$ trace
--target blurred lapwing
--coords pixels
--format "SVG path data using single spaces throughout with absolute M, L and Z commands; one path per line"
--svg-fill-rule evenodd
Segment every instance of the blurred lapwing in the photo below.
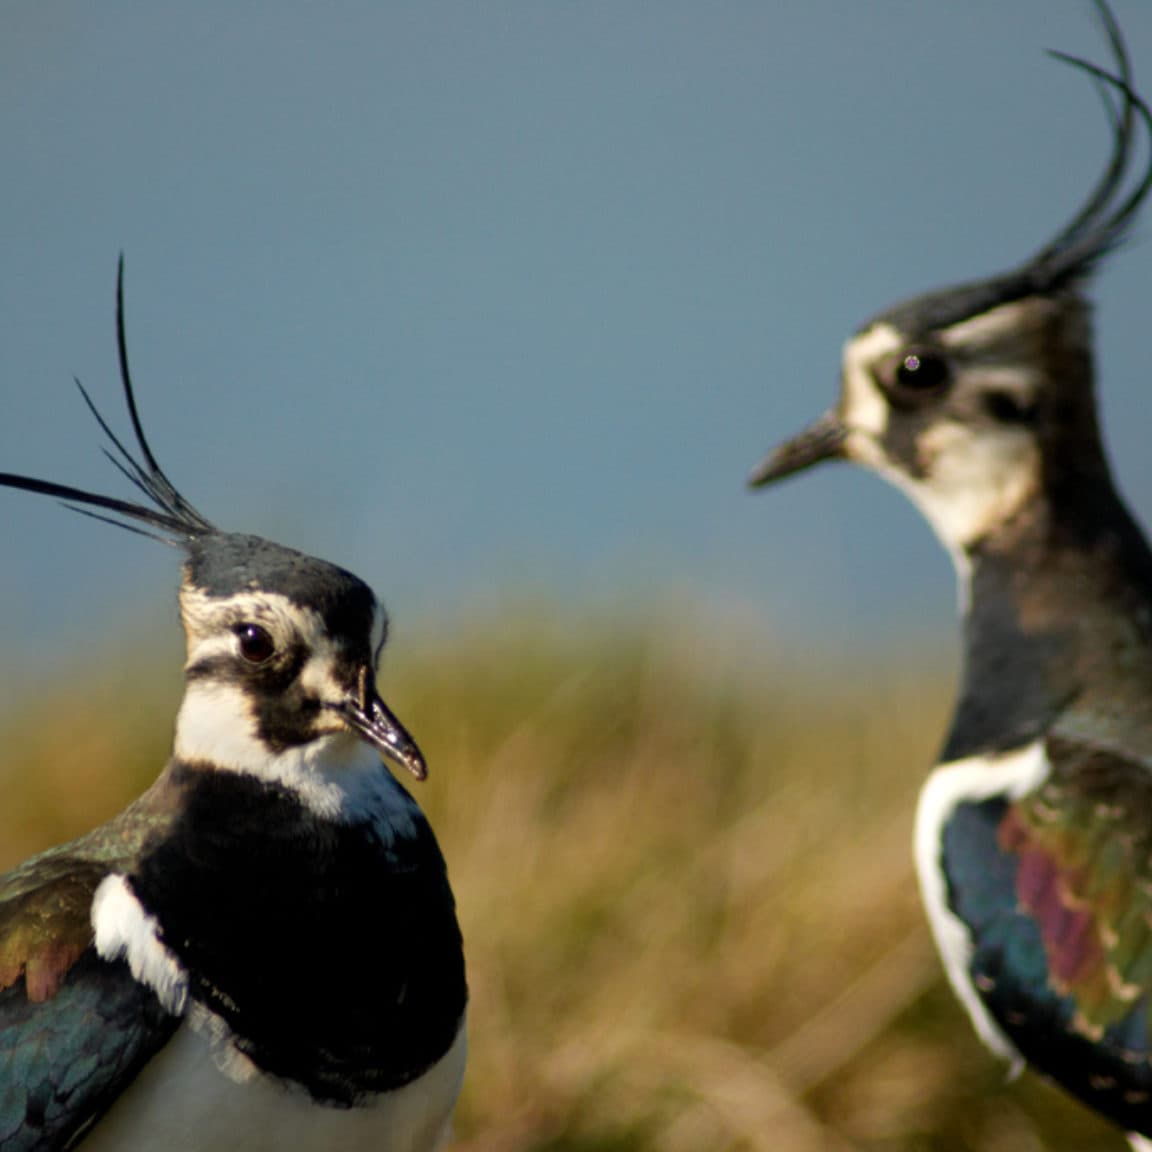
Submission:
M 151 788 L 119 815 L 81 838 L 34 857 L 0 880 L 0 1148 L 5 1152 L 70 1148 L 140 1152 L 205 1149 L 427 1152 L 444 1141 L 464 1070 L 466 985 L 461 939 L 443 858 L 423 813 L 381 759 L 424 778 L 422 753 L 378 695 L 374 670 L 386 635 L 386 614 L 365 582 L 333 565 L 260 538 L 218 530 L 172 486 L 151 452 L 138 415 L 126 357 L 121 276 L 118 286 L 117 325 L 123 388 L 138 453 L 127 450 L 84 393 L 112 448 L 107 454 L 150 503 L 135 503 L 23 476 L 0 473 L 0 485 L 58 497 L 79 510 L 177 546 L 185 553 L 179 602 L 188 651 L 171 759 Z
M 1029 261 L 1003 275 L 910 299 L 870 320 L 845 346 L 840 403 L 803 433 L 778 448 L 752 477 L 753 485 L 772 483 L 826 459 L 849 459 L 877 471 L 910 495 L 956 560 L 964 622 L 962 691 L 941 758 L 920 794 L 914 850 L 925 904 L 948 975 L 982 1039 L 1005 1059 L 1033 1067 L 1130 1132 L 1152 1133 L 1152 552 L 1113 486 L 1095 404 L 1091 316 L 1084 290 L 1105 256 L 1121 243 L 1152 185 L 1152 160 L 1134 173 L 1136 151 L 1152 137 L 1152 114 L 1134 90 L 1123 36 L 1104 0 L 1096 1 L 1114 56 L 1114 71 L 1056 53 L 1092 78 L 1106 99 L 1113 136 L 1108 165 L 1077 215 Z

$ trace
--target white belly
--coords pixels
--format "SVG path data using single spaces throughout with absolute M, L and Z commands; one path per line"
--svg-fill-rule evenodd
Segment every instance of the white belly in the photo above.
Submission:
M 148 1065 L 82 1143 L 83 1152 L 222 1152 L 431 1152 L 442 1147 L 449 1139 L 451 1115 L 462 1083 L 466 1058 L 466 1031 L 464 1023 L 450 1051 L 421 1078 L 363 1107 L 348 1109 L 317 1105 L 305 1093 L 292 1091 L 259 1075 L 239 1083 L 220 1070 L 206 1035 L 186 1024 Z

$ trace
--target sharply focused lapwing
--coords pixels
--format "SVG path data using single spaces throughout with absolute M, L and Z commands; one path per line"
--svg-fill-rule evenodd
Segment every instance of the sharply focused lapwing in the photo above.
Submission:
M 464 1071 L 466 986 L 461 938 L 443 858 L 421 809 L 384 766 L 382 759 L 424 778 L 422 753 L 376 692 L 376 663 L 386 636 L 386 617 L 369 586 L 345 570 L 258 537 L 219 531 L 178 492 L 156 462 L 142 429 L 126 361 L 122 277 L 118 283 L 117 322 L 122 383 L 139 455 L 127 450 L 84 394 L 112 449 L 108 454 L 152 506 L 13 474 L 0 474 L 0 485 L 54 496 L 91 515 L 176 545 L 185 553 L 179 603 L 187 648 L 184 697 L 177 716 L 172 756 L 153 786 L 121 814 L 80 839 L 44 852 L 0 879 L 0 1148 L 5 1152 L 73 1148 L 135 1152 L 211 1150 L 429 1152 L 444 1142 Z
M 1135 151 L 1152 136 L 1150 111 L 1133 89 L 1129 60 L 1118 25 L 1103 0 L 1096 0 L 1116 62 L 1111 73 L 1079 59 L 1060 56 L 1091 76 L 1106 98 L 1114 140 L 1108 165 L 1078 214 L 1035 257 L 1003 275 L 910 299 L 870 320 L 845 346 L 840 404 L 774 452 L 751 479 L 766 485 L 826 459 L 850 459 L 882 474 L 911 496 L 956 560 L 964 620 L 962 692 L 939 763 L 920 795 L 914 850 L 924 900 L 948 976 L 983 1041 L 1009 1061 L 1029 1064 L 1126 1129 L 1152 1136 L 1152 553 L 1113 485 L 1101 438 L 1094 393 L 1091 316 L 1083 291 L 1104 257 L 1121 242 L 1152 185 L 1152 160 L 1133 174 Z

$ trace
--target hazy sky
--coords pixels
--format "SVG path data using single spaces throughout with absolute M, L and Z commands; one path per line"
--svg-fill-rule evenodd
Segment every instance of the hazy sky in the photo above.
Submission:
M 148 3 L 8 3 L 0 21 L 0 467 L 126 495 L 70 382 L 76 374 L 119 421 L 113 317 L 116 254 L 126 252 L 129 337 L 142 408 L 157 452 L 179 487 L 222 527 L 264 534 L 348 565 L 379 589 L 404 634 L 526 595 L 567 608 L 669 599 L 757 620 L 825 648 L 878 642 L 908 625 L 949 633 L 954 593 L 945 556 L 909 505 L 879 481 L 841 465 L 756 496 L 743 483 L 766 449 L 823 409 L 835 396 L 841 341 L 867 316 L 906 294 L 1009 267 L 1040 245 L 1072 212 L 1097 175 L 1108 145 L 1106 119 L 1088 80 L 1043 55 L 1049 46 L 1108 60 L 1087 0 L 570 0 L 176 5 Z M 166 620 L 176 561 L 166 550 L 15 493 L 1 496 L 0 645 L 51 663 L 136 621 Z M 1123 488 L 1146 523 L 1152 515 L 1152 389 L 1145 350 L 1152 317 L 1152 246 L 1138 242 L 1113 259 L 1096 286 L 1106 423 Z M 1152 4 L 1115 0 L 1146 92 L 1152 92 Z

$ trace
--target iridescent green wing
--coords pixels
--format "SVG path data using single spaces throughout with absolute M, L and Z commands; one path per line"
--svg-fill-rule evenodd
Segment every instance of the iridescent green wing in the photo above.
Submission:
M 1130 1130 L 1152 1133 L 1152 771 L 1135 759 L 1064 738 L 1050 737 L 1045 745 L 1051 772 L 1039 789 L 1015 801 L 1002 795 L 958 805 L 944 829 L 943 858 L 951 910 L 965 923 L 973 946 L 967 969 L 974 989 L 1006 1036 L 1030 1064 Z
M 1101 1040 L 1107 1030 L 1129 1018 L 1137 1006 L 1148 1016 L 1152 976 L 1152 769 L 1123 755 L 1064 739 L 1050 738 L 1047 748 L 1053 772 L 1039 791 L 1013 805 L 1000 830 L 1001 846 L 1020 859 L 1015 889 L 1020 908 L 1036 923 L 1043 941 L 1051 989 L 1075 1002 L 1074 1028 L 1089 1039 Z
M 90 916 L 92 896 L 107 873 L 128 866 L 152 819 L 139 820 L 140 811 L 132 811 L 80 841 L 37 856 L 0 880 L 0 1151 L 27 1152 L 69 1147 L 127 1086 L 147 1060 L 169 1039 L 180 1021 L 163 1010 L 150 990 L 134 981 L 125 962 L 106 963 L 95 952 Z

